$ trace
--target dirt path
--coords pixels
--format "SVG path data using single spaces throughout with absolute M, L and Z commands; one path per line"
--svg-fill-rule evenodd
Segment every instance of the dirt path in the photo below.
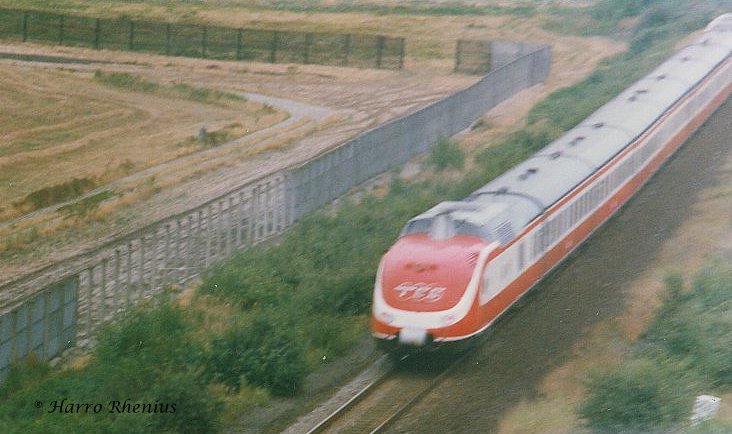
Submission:
M 525 299 L 521 305 L 496 325 L 488 339 L 467 362 L 393 428 L 391 432 L 434 432 L 435 426 L 446 432 L 499 432 L 506 433 L 575 432 L 579 430 L 573 411 L 582 394 L 582 386 L 588 367 L 608 365 L 617 362 L 649 317 L 658 300 L 663 274 L 677 269 L 688 276 L 707 258 L 720 254 L 729 256 L 732 237 L 732 151 L 726 138 L 732 136 L 732 105 L 728 101 L 658 175 L 611 221 L 596 234 L 593 239 Z

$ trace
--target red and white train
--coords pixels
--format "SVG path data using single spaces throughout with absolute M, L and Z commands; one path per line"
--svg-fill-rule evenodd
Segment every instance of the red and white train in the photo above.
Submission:
M 395 244 L 384 255 L 378 269 L 373 298 L 372 334 L 387 347 L 397 349 L 438 345 L 467 339 L 484 331 L 506 310 L 553 269 L 623 205 L 728 97 L 732 88 L 732 14 L 725 14 L 711 22 L 700 37 L 594 113 L 576 127 L 528 159 L 460 201 L 444 202 L 409 220 Z

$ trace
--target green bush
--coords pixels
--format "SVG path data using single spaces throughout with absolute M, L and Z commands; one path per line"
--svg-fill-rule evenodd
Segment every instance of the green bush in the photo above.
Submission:
M 732 268 L 717 266 L 709 266 L 698 273 L 690 291 L 682 291 L 678 282 L 667 281 L 667 294 L 665 302 L 646 331 L 643 341 L 659 348 L 674 358 L 687 360 L 697 372 L 709 379 L 716 386 L 732 386 L 732 327 Z
M 132 312 L 116 323 L 103 328 L 92 358 L 86 367 L 50 374 L 45 364 L 31 363 L 14 367 L 0 390 L 0 432 L 72 432 L 77 433 L 178 432 L 183 433 L 216 432 L 216 423 L 220 410 L 217 400 L 209 393 L 200 373 L 204 360 L 202 347 L 191 337 L 191 322 L 182 309 L 164 303 L 156 307 L 150 306 Z M 102 407 L 100 413 L 90 414 L 48 414 L 54 400 L 60 403 L 64 399 L 69 403 L 99 403 Z M 175 413 L 139 412 L 120 406 L 123 411 L 110 413 L 110 400 L 124 403 L 125 399 L 131 404 L 146 404 L 152 410 L 156 404 L 175 404 Z M 43 401 L 39 409 L 32 404 L 37 400 Z
M 157 91 L 161 86 L 157 83 L 146 80 L 138 76 L 123 72 L 104 72 L 100 70 L 97 70 L 94 75 L 95 81 L 108 86 L 132 91 L 149 93 Z
M 243 379 L 250 385 L 265 387 L 277 395 L 293 395 L 298 391 L 308 371 L 304 356 L 303 340 L 292 326 L 271 311 L 256 314 L 250 323 L 240 327 L 233 327 L 214 339 L 207 364 L 207 372 L 214 380 L 224 384 L 234 391 L 238 391 Z
M 150 365 L 159 370 L 170 368 L 177 371 L 186 366 L 191 366 L 199 361 L 194 357 L 202 351 L 199 345 L 190 339 L 191 324 L 182 308 L 166 303 L 155 306 L 149 306 L 138 309 L 127 315 L 119 321 L 103 328 L 94 354 L 96 362 L 103 365 L 113 365 L 127 359 L 143 365 Z
M 20 389 L 29 385 L 38 384 L 47 378 L 51 371 L 47 363 L 40 362 L 36 357 L 30 357 L 25 360 L 11 365 L 7 376 L 0 384 L 0 399 L 5 399 Z
M 73 178 L 73 180 L 40 189 L 29 194 L 21 201 L 14 204 L 17 208 L 25 210 L 26 212 L 35 210 L 72 199 L 81 195 L 93 189 L 96 185 L 96 181 L 89 178 Z
M 716 264 L 705 268 L 698 273 L 691 288 L 686 290 L 679 274 L 666 277 L 666 293 L 664 300 L 629 359 L 611 372 L 593 378 L 589 384 L 587 398 L 578 412 L 592 429 L 611 432 L 626 430 L 641 431 L 668 429 L 674 424 L 687 417 L 693 396 L 703 391 L 718 389 L 726 390 L 732 383 L 732 271 L 732 267 Z
M 169 405 L 167 413 L 154 415 L 151 419 L 153 432 L 174 432 L 182 434 L 204 434 L 218 432 L 218 417 L 221 412 L 222 403 L 205 390 L 204 386 L 192 376 L 184 372 L 169 374 L 153 385 L 149 395 L 151 400 L 164 404 L 175 404 L 174 412 Z
M 205 273 L 201 288 L 202 292 L 235 301 L 243 309 L 251 309 L 257 307 L 270 307 L 279 303 L 289 286 L 282 279 L 278 277 L 275 271 L 268 269 L 267 265 L 274 262 L 267 253 L 269 249 L 265 248 L 265 252 L 253 250 L 243 252 L 237 255 L 233 259 L 213 268 Z
M 465 156 L 463 150 L 459 147 L 458 143 L 446 137 L 440 137 L 435 145 L 431 148 L 429 159 L 430 164 L 434 165 L 439 170 L 443 170 L 449 167 L 453 167 L 459 169 L 464 166 Z
M 657 0 L 601 0 L 592 7 L 591 13 L 593 17 L 598 20 L 610 20 L 615 21 L 640 14 L 643 10 L 654 3 L 660 2 Z
M 588 397 L 579 410 L 580 416 L 586 420 L 588 427 L 603 432 L 619 432 L 629 430 L 633 432 L 660 431 L 685 418 L 690 410 L 687 392 L 682 382 L 677 380 L 683 376 L 681 369 L 675 365 L 660 363 L 656 360 L 646 359 L 637 359 L 624 363 L 613 371 L 594 377 L 588 385 Z
M 344 353 L 362 336 L 364 321 L 360 321 L 356 318 L 348 317 L 342 315 L 312 314 L 303 319 L 302 323 L 303 333 L 306 338 L 311 354 L 314 353 L 316 358 L 322 360 L 325 356 L 325 360 Z

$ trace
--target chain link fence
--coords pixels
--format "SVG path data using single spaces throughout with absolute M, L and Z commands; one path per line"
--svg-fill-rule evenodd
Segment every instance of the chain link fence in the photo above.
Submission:
M 49 359 L 75 344 L 76 340 L 76 322 L 77 306 L 76 302 L 78 282 L 76 276 L 72 276 L 62 281 L 49 287 L 10 309 L 0 317 L 0 381 L 6 377 L 13 361 L 33 357 L 45 360 Z
M 454 71 L 460 73 L 482 75 L 486 74 L 490 71 L 498 69 L 520 57 L 528 54 L 538 49 L 540 45 L 507 41 L 463 40 L 458 40 L 456 44 L 455 54 Z
M 0 8 L 0 38 L 74 46 L 148 52 L 167 55 L 206 58 L 221 60 L 243 60 L 276 63 L 316 64 L 384 69 L 402 69 L 404 64 L 405 38 L 357 34 L 340 34 L 249 29 L 192 24 L 152 22 L 64 15 L 33 11 L 24 11 Z
M 0 285 L 0 380 L 11 362 L 35 354 L 37 358 L 50 359 L 71 345 L 86 346 L 93 345 L 94 334 L 98 327 L 143 300 L 151 299 L 168 290 L 181 285 L 235 252 L 263 242 L 279 235 L 302 216 L 319 208 L 345 193 L 352 187 L 427 150 L 441 136 L 450 136 L 466 128 L 483 113 L 520 90 L 543 81 L 549 73 L 551 49 L 544 45 L 486 75 L 474 85 L 416 111 L 359 135 L 334 149 L 308 161 L 248 183 L 183 213 L 171 216 L 92 250 Z M 385 56 L 383 62 L 396 61 Z
M 469 74 L 484 74 L 491 70 L 490 41 L 478 40 L 458 40 L 456 44 L 455 55 L 454 72 Z

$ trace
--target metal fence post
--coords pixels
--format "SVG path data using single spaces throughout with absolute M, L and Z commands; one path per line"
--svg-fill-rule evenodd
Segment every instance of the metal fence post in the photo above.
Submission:
M 43 294 L 38 297 L 44 297 L 43 316 L 43 333 L 42 356 L 42 360 L 47 360 L 50 358 L 49 349 L 50 341 L 49 330 L 50 326 L 49 319 L 49 308 L 51 297 L 50 293 L 51 291 L 47 289 Z
M 202 31 L 202 43 L 201 41 L 202 47 L 202 57 L 206 59 L 207 51 L 207 26 L 203 26 Z
M 458 71 L 460 67 L 461 60 L 462 44 L 463 40 L 458 40 L 457 43 L 455 51 L 455 55 L 454 72 L 458 72 Z
M 399 65 L 398 69 L 402 70 L 404 66 L 405 48 L 405 38 L 401 37 L 403 38 L 400 38 L 399 61 Z
M 130 21 L 129 24 L 129 40 L 128 47 L 130 51 L 134 50 L 134 39 L 135 25 L 134 21 Z
M 348 65 L 351 48 L 351 40 L 352 36 L 349 34 L 345 35 L 345 36 L 342 65 L 344 66 Z
M 150 248 L 151 252 L 151 257 L 149 261 L 150 265 L 150 272 L 149 287 L 150 293 L 154 293 L 157 288 L 157 275 L 159 255 L 159 241 L 158 237 L 159 227 L 155 226 L 152 231 L 151 238 L 151 244 Z
M 272 35 L 271 44 L 270 48 L 270 52 L 269 63 L 276 63 L 276 56 L 277 46 L 279 42 L 279 32 L 273 30 Z
M 243 31 L 240 27 L 238 30 L 237 28 L 237 42 L 236 55 L 236 59 L 239 60 L 242 58 L 242 47 Z
M 106 306 L 107 304 L 107 294 L 106 290 L 107 282 L 107 275 L 109 259 L 110 258 L 106 257 L 101 261 L 100 268 L 100 283 L 99 281 L 100 289 L 99 321 L 102 322 L 105 320 L 107 312 Z
M 63 45 L 64 35 L 64 15 L 60 15 L 59 18 L 58 41 L 59 45 Z
M 306 33 L 305 38 L 305 44 L 303 56 L 303 63 L 305 64 L 309 64 L 310 52 L 313 41 L 313 34 L 311 33 Z
M 170 23 L 166 23 L 166 55 L 171 55 L 171 25 Z
M 382 58 L 383 52 L 385 45 L 385 37 L 383 36 L 378 36 L 377 39 L 376 66 L 376 69 L 381 69 L 382 65 Z
M 119 295 L 121 275 L 121 258 L 120 249 L 116 248 L 114 251 L 114 257 L 115 271 L 114 284 L 112 290 L 112 314 L 113 316 L 117 314 L 119 309 Z
M 32 347 L 31 348 L 32 340 L 32 324 L 33 326 L 32 319 L 32 311 L 27 304 L 25 308 L 26 312 L 26 321 L 25 328 L 26 326 L 25 332 L 26 336 L 25 337 L 25 348 L 23 352 L 23 357 L 28 357 L 30 354 Z
M 93 319 L 92 315 L 93 307 L 93 280 L 94 270 L 93 265 L 86 270 L 87 276 L 87 288 L 86 292 L 87 300 L 87 309 L 86 316 L 87 320 L 86 329 L 86 335 L 88 339 L 91 336 L 93 328 Z
M 94 48 L 96 49 L 100 49 L 101 37 L 101 28 L 100 19 L 97 18 L 95 21 L 94 36 Z
M 26 42 L 28 38 L 28 23 L 29 15 L 28 11 L 23 13 L 22 32 L 22 38 L 23 42 Z

